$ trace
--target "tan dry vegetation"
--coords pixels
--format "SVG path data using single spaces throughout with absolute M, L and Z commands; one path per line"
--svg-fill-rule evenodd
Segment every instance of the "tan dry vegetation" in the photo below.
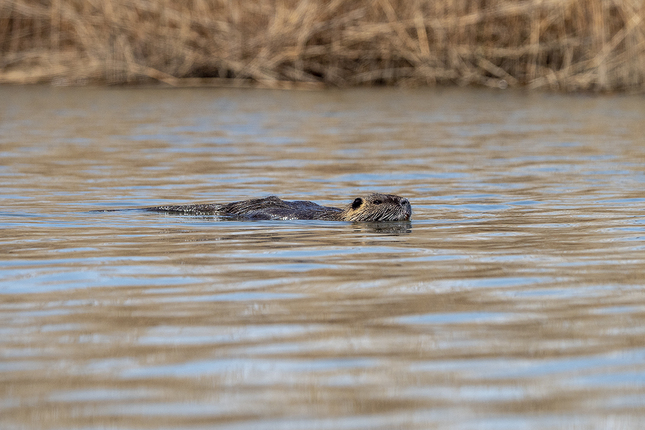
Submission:
M 495 87 L 518 86 L 564 90 L 643 90 L 645 86 L 645 0 L 327 0 L 0 0 L 0 83 L 52 82 L 59 84 L 78 84 L 90 81 L 117 84 L 155 80 L 172 85 L 256 85 L 268 87 L 314 86 L 475 84 Z

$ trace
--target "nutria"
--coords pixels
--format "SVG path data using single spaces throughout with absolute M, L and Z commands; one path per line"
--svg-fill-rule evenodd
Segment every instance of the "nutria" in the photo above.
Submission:
M 308 201 L 284 201 L 275 196 L 258 199 L 254 199 L 223 204 L 206 204 L 150 207 L 144 210 L 194 215 L 216 215 L 247 219 L 262 220 L 311 220 L 375 222 L 382 221 L 403 221 L 410 220 L 412 211 L 408 200 L 395 195 L 374 193 L 363 197 L 358 197 L 344 208 L 327 207 Z

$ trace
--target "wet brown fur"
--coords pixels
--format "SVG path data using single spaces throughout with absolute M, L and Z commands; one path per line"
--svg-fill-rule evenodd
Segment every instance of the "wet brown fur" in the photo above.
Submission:
M 275 196 L 258 199 L 254 199 L 223 204 L 206 204 L 152 207 L 144 210 L 196 215 L 216 215 L 247 219 L 319 220 L 363 222 L 398 221 L 410 220 L 412 211 L 408 199 L 389 194 L 372 193 L 363 197 L 357 197 L 354 201 L 343 208 L 327 207 L 308 201 L 284 201 Z

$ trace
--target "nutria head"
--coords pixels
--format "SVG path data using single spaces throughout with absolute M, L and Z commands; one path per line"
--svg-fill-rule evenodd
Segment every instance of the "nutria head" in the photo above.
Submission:
M 342 211 L 341 216 L 341 220 L 348 221 L 361 221 L 366 222 L 389 221 L 403 221 L 410 220 L 412 212 L 410 202 L 406 199 L 395 195 L 374 193 L 366 196 L 357 198 Z

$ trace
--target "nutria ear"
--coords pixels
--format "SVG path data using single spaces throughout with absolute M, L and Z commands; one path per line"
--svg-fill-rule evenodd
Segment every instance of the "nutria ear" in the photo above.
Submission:
M 358 209 L 363 203 L 363 202 L 362 198 L 357 198 L 353 201 L 352 205 L 352 209 Z

